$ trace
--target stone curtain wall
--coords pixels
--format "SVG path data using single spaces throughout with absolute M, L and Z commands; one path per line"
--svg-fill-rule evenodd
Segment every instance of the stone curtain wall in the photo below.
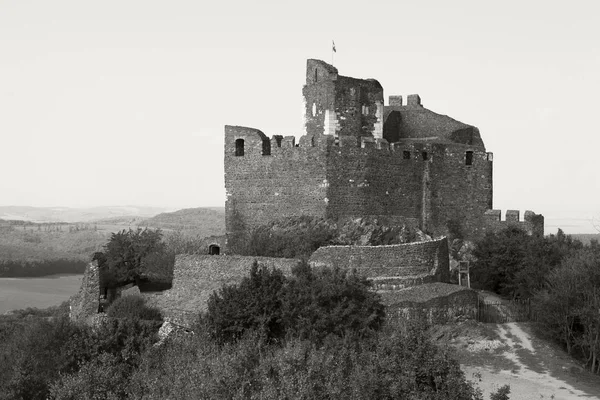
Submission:
M 333 246 L 321 247 L 311 256 L 309 263 L 314 267 L 338 267 L 344 269 L 356 269 L 358 273 L 369 278 L 394 277 L 413 277 L 427 275 L 435 276 L 435 281 L 444 282 L 449 281 L 449 266 L 448 243 L 446 238 L 432 241 L 383 246 Z
M 97 314 L 99 305 L 100 286 L 99 269 L 95 261 L 87 265 L 82 280 L 81 286 L 78 292 L 70 298 L 70 319 L 73 321 L 77 321 L 84 322 L 89 321 Z
M 165 319 L 188 327 L 192 325 L 199 313 L 206 311 L 208 298 L 212 292 L 219 289 L 223 286 L 238 283 L 245 277 L 249 275 L 254 259 L 261 265 L 282 270 L 284 274 L 290 274 L 293 267 L 299 264 L 299 260 L 278 258 L 231 256 L 185 255 L 177 255 L 175 264 L 173 284 L 172 288 L 163 292 L 147 293 L 142 293 L 150 305 L 158 307 L 162 312 Z
M 294 147 L 291 138 L 281 138 L 279 147 L 275 137 L 271 141 L 271 155 L 262 155 L 263 134 L 250 128 L 226 127 L 225 153 L 226 223 L 228 235 L 237 232 L 248 232 L 254 228 L 284 218 L 303 215 L 336 219 L 341 217 L 394 216 L 419 221 L 419 228 L 436 235 L 446 234 L 448 221 L 453 220 L 462 227 L 464 237 L 472 237 L 483 225 L 483 215 L 492 205 L 492 166 L 491 155 L 464 145 L 434 144 L 407 141 L 390 145 L 383 139 L 359 142 L 352 137 L 343 137 L 339 145 L 335 145 L 331 136 L 301 137 L 299 147 Z M 245 141 L 245 156 L 235 156 L 235 141 L 241 138 Z M 466 165 L 467 151 L 472 152 L 472 164 Z
M 443 324 L 459 318 L 477 319 L 478 298 L 477 291 L 461 286 L 443 283 L 430 283 L 401 290 L 379 292 L 386 307 L 387 318 L 411 319 L 424 316 L 431 324 Z

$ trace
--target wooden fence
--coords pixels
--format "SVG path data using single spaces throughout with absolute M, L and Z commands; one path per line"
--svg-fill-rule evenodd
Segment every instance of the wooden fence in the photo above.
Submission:
M 520 322 L 534 321 L 536 318 L 531 306 L 531 299 L 526 299 L 522 300 L 518 299 L 513 300 L 487 301 L 479 299 L 478 304 L 477 320 L 480 322 L 489 323 L 497 323 Z

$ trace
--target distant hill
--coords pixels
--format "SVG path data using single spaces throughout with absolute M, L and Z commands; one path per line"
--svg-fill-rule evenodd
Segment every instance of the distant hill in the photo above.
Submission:
M 126 217 L 138 217 L 149 218 L 167 210 L 167 208 L 135 206 L 114 206 L 83 208 L 53 207 L 8 206 L 0 206 L 0 219 L 9 220 L 17 220 L 37 222 L 88 222 L 102 219 Z
M 150 218 L 137 223 L 138 226 L 143 227 L 159 228 L 165 230 L 180 230 L 193 232 L 195 235 L 204 236 L 219 236 L 225 234 L 225 212 L 224 207 L 214 207 L 212 208 L 191 208 L 179 210 L 174 212 L 162 213 Z
M 577 239 L 581 241 L 584 245 L 589 244 L 592 240 L 596 240 L 600 242 L 600 234 L 571 234 L 570 236 L 574 237 L 573 238 L 573 239 Z

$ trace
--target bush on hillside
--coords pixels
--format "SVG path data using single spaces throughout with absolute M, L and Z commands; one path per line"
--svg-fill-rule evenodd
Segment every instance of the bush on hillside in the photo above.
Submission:
M 129 296 L 124 296 L 119 298 L 112 303 L 107 310 L 107 316 L 114 318 L 124 318 L 132 320 L 147 320 L 162 321 L 163 319 L 159 309 L 147 306 L 145 300 L 141 297 L 137 295 L 131 295 Z
M 256 334 L 250 334 L 235 343 L 217 346 L 201 331 L 197 331 L 193 338 L 178 342 L 169 342 L 164 346 L 149 352 L 130 382 L 131 397 L 136 399 L 183 398 L 235 399 L 246 398 L 271 400 L 280 399 L 432 399 L 482 400 L 481 392 L 466 380 L 458 362 L 451 358 L 450 353 L 437 347 L 419 325 L 403 330 L 391 325 L 373 336 L 357 341 L 332 336 L 319 347 L 309 341 L 289 338 L 280 346 L 269 345 L 259 340 Z
M 303 264 L 294 269 L 292 278 L 287 278 L 278 270 L 261 267 L 255 262 L 248 277 L 244 278 L 239 284 L 227 286 L 212 294 L 208 301 L 208 310 L 205 318 L 213 338 L 221 342 L 231 342 L 241 338 L 247 331 L 255 331 L 266 341 L 280 340 L 288 335 L 320 342 L 329 335 L 343 336 L 350 333 L 362 337 L 381 328 L 385 317 L 384 309 L 377 294 L 369 291 L 369 282 L 356 274 L 335 269 L 325 269 L 314 271 L 307 265 Z

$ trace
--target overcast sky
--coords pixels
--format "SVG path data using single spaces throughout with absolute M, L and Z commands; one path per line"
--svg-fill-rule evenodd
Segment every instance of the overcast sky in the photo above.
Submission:
M 223 172 L 223 126 L 227 124 L 257 127 L 267 134 L 302 134 L 302 91 L 306 58 L 319 58 L 331 63 L 331 40 L 336 40 L 335 64 L 341 75 L 379 79 L 385 95 L 419 93 L 426 108 L 479 127 L 488 151 L 494 152 L 494 209 L 530 209 L 551 218 L 600 218 L 600 184 L 599 171 L 600 132 L 597 121 L 600 110 L 600 1 L 547 1 L 361 1 L 264 1 L 206 2 L 194 0 L 151 1 L 147 0 L 0 0 L 0 205 L 66 206 L 123 205 L 149 205 L 175 208 L 224 205 Z

